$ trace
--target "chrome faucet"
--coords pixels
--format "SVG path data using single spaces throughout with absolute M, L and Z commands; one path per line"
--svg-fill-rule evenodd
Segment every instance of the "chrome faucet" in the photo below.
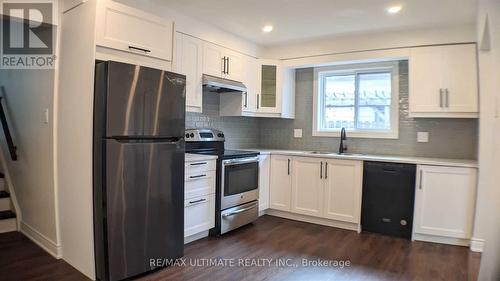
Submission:
M 340 141 L 339 152 L 337 153 L 342 154 L 347 150 L 347 146 L 344 142 L 346 139 L 346 131 L 344 127 L 341 130 L 340 137 Z

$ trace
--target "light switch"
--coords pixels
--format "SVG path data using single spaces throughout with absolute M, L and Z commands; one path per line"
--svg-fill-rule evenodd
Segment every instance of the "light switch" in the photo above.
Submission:
M 425 143 L 429 142 L 429 133 L 427 132 L 417 132 L 417 142 Z
M 297 138 L 302 138 L 302 129 L 294 129 L 294 137 Z

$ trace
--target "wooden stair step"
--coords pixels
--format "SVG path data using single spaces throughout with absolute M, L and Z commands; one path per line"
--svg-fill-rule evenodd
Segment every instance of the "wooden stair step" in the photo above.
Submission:
M 5 220 L 7 219 L 16 218 L 16 214 L 13 212 L 9 210 L 5 211 L 0 211 L 0 220 Z
M 0 198 L 9 198 L 10 196 L 11 195 L 7 192 L 3 190 L 1 191 L 0 192 Z

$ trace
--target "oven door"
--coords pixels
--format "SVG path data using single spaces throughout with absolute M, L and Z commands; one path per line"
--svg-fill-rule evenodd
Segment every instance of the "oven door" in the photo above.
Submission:
M 245 203 L 253 201 L 258 199 L 259 157 L 249 157 L 247 158 L 242 158 L 223 160 L 222 162 L 221 177 L 221 210 L 236 206 Z

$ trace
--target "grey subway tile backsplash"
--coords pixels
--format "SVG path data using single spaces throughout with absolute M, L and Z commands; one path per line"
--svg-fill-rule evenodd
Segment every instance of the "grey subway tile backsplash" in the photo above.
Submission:
M 197 128 L 208 127 L 223 130 L 226 136 L 226 147 L 235 148 L 258 148 L 333 151 L 338 151 L 339 139 L 331 137 L 312 137 L 313 88 L 314 77 L 312 68 L 297 69 L 296 76 L 296 116 L 295 120 L 272 118 L 233 117 L 219 117 L 219 96 L 214 93 L 204 93 L 203 113 L 187 113 L 186 128 Z M 347 135 L 348 152 L 359 153 L 412 156 L 464 159 L 477 159 L 478 133 L 478 119 L 428 119 L 419 118 L 415 119 L 408 116 L 408 65 L 407 61 L 400 61 L 399 66 L 399 89 L 400 117 L 399 124 L 399 139 L 381 139 L 351 138 Z M 417 143 L 417 135 L 419 131 L 429 132 L 429 143 Z M 293 132 L 295 128 L 303 130 L 303 138 L 293 138 Z

